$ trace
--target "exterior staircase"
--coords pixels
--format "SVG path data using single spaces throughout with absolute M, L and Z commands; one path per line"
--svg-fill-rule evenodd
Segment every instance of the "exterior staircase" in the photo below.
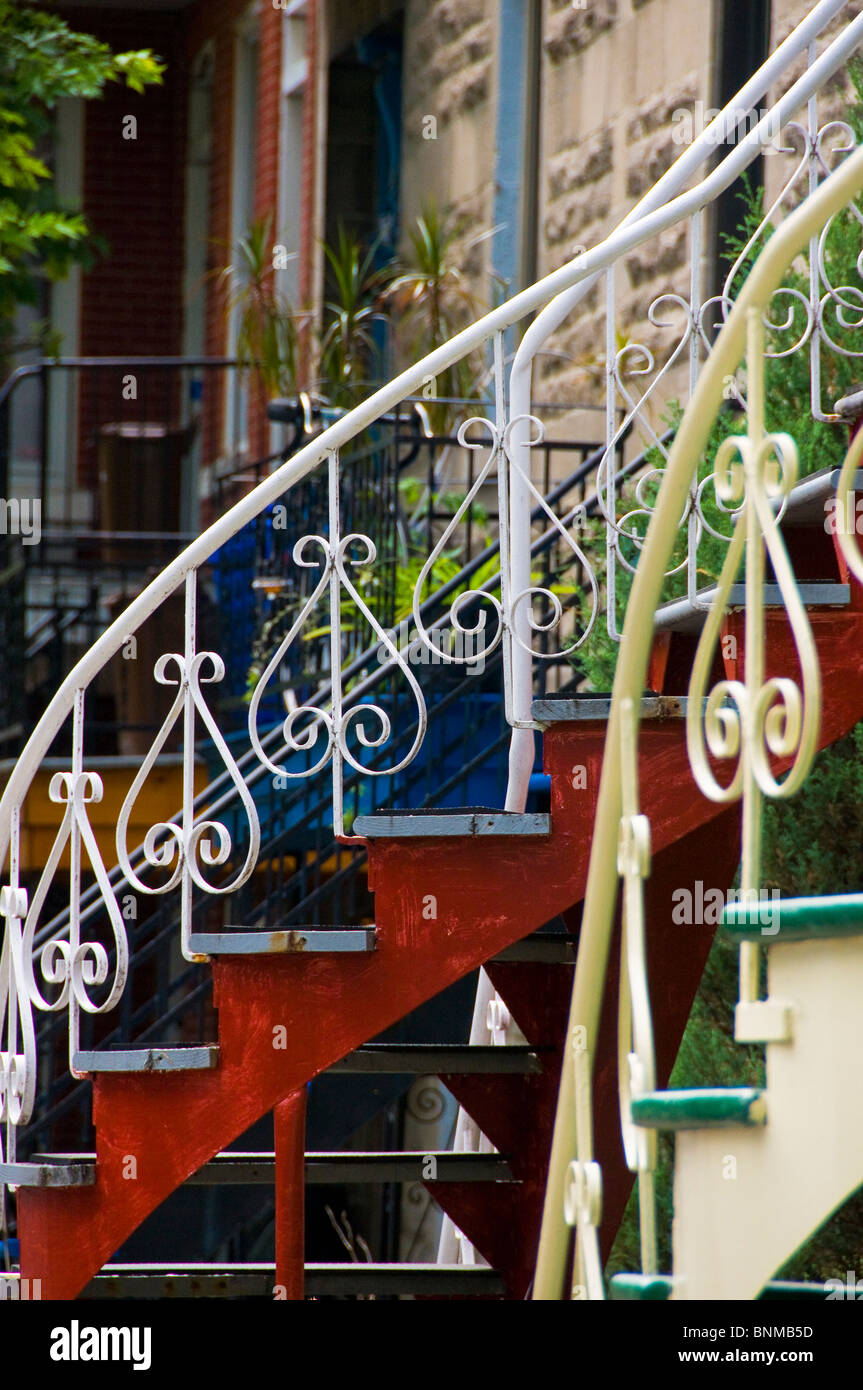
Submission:
M 615 1286 L 624 1297 L 755 1297 L 792 1247 L 861 1180 L 856 1107 L 834 1051 L 849 1059 L 851 1037 L 829 1035 L 828 1017 L 850 1029 L 858 967 L 858 902 L 786 904 L 770 950 L 770 995 L 761 1001 L 752 985 L 756 924 L 745 913 L 725 925 L 743 939 L 738 1036 L 768 1045 L 766 1092 L 668 1093 L 666 1085 L 712 939 L 701 928 L 682 937 L 668 907 L 681 881 L 730 886 L 743 848 L 743 888 L 756 885 L 758 800 L 783 772 L 796 786 L 813 754 L 863 719 L 860 667 L 863 571 L 843 537 L 827 544 L 819 504 L 855 482 L 859 448 L 838 481 L 829 468 L 797 484 L 783 443 L 777 481 L 763 465 L 763 291 L 863 186 L 863 153 L 852 153 L 770 240 L 702 366 L 693 334 L 695 392 L 672 444 L 635 572 L 612 695 L 534 698 L 532 637 L 562 623 L 563 605 L 530 577 L 536 513 L 582 571 L 581 599 L 596 623 L 602 586 L 569 527 L 546 508 L 530 477 L 530 363 L 542 340 L 631 248 L 704 211 L 762 146 L 753 131 L 703 181 L 687 188 L 714 141 L 697 140 L 609 239 L 488 315 L 315 438 L 215 523 L 137 597 L 64 680 L 17 762 L 0 801 L 2 912 L 0 1101 L 6 1130 L 0 1176 L 16 1193 L 21 1280 L 41 1280 L 42 1297 L 317 1296 L 560 1297 L 575 1226 L 574 1286 L 602 1298 L 601 1265 L 638 1174 L 645 1268 Z M 370 771 L 360 753 L 384 747 L 405 710 L 414 736 L 379 775 L 394 779 L 419 753 L 428 717 L 418 678 L 364 602 L 352 567 L 375 562 L 373 538 L 343 533 L 339 451 L 428 378 L 489 340 L 495 365 L 495 418 L 462 425 L 461 444 L 486 450 L 470 491 L 431 553 L 416 588 L 417 642 L 425 640 L 423 588 L 479 487 L 498 483 L 501 574 L 483 588 L 489 656 L 500 649 L 510 747 L 506 807 L 363 808 L 346 822 L 345 780 Z M 331 679 L 326 699 L 289 713 L 277 739 L 261 741 L 253 698 L 248 731 L 257 761 L 275 779 L 294 776 L 293 754 L 308 755 L 308 772 L 331 768 L 333 842 L 366 852 L 374 922 L 233 924 L 216 910 L 249 882 L 260 857 L 261 827 L 253 793 L 211 714 L 206 694 L 225 674 L 220 656 L 198 648 L 196 572 L 240 529 L 315 469 L 326 482 L 327 512 L 318 533 L 296 539 L 294 562 L 310 569 L 313 595 L 259 680 L 262 695 L 318 597 L 329 595 Z M 118 873 L 110 878 L 88 819 L 103 786 L 86 765 L 86 692 L 129 635 L 182 586 L 186 598 L 184 651 L 161 656 L 154 678 L 176 692 L 170 716 L 136 774 L 117 822 Z M 180 951 L 190 965 L 209 960 L 219 1032 L 215 1041 L 120 1047 L 85 1045 L 81 1014 L 107 1017 L 123 996 L 130 951 L 116 892 L 120 881 L 146 895 L 177 894 Z M 306 1265 L 304 1250 L 304 1186 L 350 1170 L 353 1181 L 422 1180 L 483 1263 Z M 486 1151 L 419 1154 L 306 1152 L 306 1085 L 325 1072 L 440 1076 L 486 1139 Z M 276 1189 L 276 1262 L 272 1266 L 124 1265 L 113 1258 L 133 1231 L 184 1183 L 266 1183 Z M 34 1109 L 37 1057 L 34 1010 L 67 1018 L 71 1074 L 92 1079 L 95 1152 L 17 1155 L 17 1135 Z M 748 333 L 750 379 L 742 464 L 717 456 L 717 487 L 734 503 L 727 559 L 715 588 L 698 587 L 699 510 L 692 501 L 699 457 Z M 863 38 L 863 18 L 854 17 L 818 57 L 814 37 L 844 7 L 823 0 L 717 120 L 728 126 L 806 53 L 810 65 L 776 107 L 782 120 L 816 95 Z M 482 965 L 492 982 L 491 1045 L 383 1044 L 381 1032 Z M 50 781 L 61 827 L 34 885 L 21 883 L 21 810 L 56 735 L 71 722 L 69 767 Z M 184 804 L 178 818 L 152 827 L 137 858 L 126 843 L 128 816 L 176 721 L 183 728 Z M 360 703 L 343 670 L 340 622 L 347 596 L 402 684 L 398 704 Z M 656 1130 L 679 1129 L 674 1269 L 659 1275 L 650 1207 Z M 207 729 L 248 823 L 242 847 L 212 806 L 194 799 L 196 729 Z M 601 504 L 611 559 L 622 564 L 621 481 L 611 475 L 616 438 L 605 449 Z M 64 932 L 36 941 L 59 868 L 68 873 L 69 911 Z M 688 498 L 686 597 L 661 603 Z M 548 813 L 526 811 L 537 729 L 551 794 Z M 89 938 L 81 934 L 82 864 L 90 861 L 103 914 Z M 229 1147 L 272 1111 L 274 1150 L 244 1155 Z M 766 1214 L 778 1164 L 796 1174 L 794 1211 Z M 504 370 L 504 332 L 537 309 L 508 379 Z M 621 965 L 620 1041 L 605 981 L 612 950 Z M 834 1146 L 826 1160 L 803 1141 L 814 1115 Z M 744 749 L 737 781 L 716 782 L 722 763 Z M 739 1180 L 721 1185 L 725 1153 L 738 1159 Z M 467 606 L 456 596 L 447 618 L 460 631 Z M 580 631 L 571 611 L 558 636 L 569 643 Z M 764 1238 L 753 1259 L 752 1221 Z M 614 599 L 605 618 L 616 640 Z
M 46 1298 L 111 1295 L 106 1281 L 124 1276 L 140 1289 L 144 1274 L 108 1263 L 127 1237 L 176 1187 L 202 1173 L 215 1182 L 238 1160 L 226 1148 L 271 1109 L 287 1150 L 291 1212 L 277 1212 L 277 1233 L 288 1246 L 272 1272 L 258 1271 L 254 1287 L 335 1294 L 365 1291 L 525 1297 L 530 1287 L 577 936 L 541 935 L 537 929 L 582 901 L 590 846 L 583 829 L 592 820 L 607 728 L 601 701 L 574 698 L 537 702 L 533 713 L 543 727 L 544 766 L 551 779 L 550 815 L 448 810 L 369 816 L 354 827 L 368 842 L 370 881 L 375 894 L 375 928 L 309 931 L 303 952 L 282 951 L 278 933 L 233 932 L 191 942 L 212 956 L 219 1046 L 94 1053 L 75 1057 L 76 1069 L 94 1077 L 95 1157 L 41 1155 L 9 1177 L 25 1180 L 17 1195 L 23 1278 L 40 1278 Z M 303 1152 L 304 1084 L 324 1070 L 439 1075 L 503 1156 L 509 1169 L 504 1177 L 488 1155 L 453 1155 L 472 1176 L 426 1181 L 435 1198 L 492 1266 L 431 1267 L 314 1266 L 303 1284 L 301 1193 L 320 1159 Z M 697 795 L 680 795 L 688 780 L 683 720 L 685 698 L 647 696 L 642 703 L 645 728 L 640 772 L 657 855 L 648 888 L 648 910 L 658 926 L 649 947 L 659 975 L 675 960 L 675 975 L 659 1008 L 660 1075 L 670 1071 L 712 938 L 703 931 L 682 944 L 669 910 L 674 886 L 691 878 L 724 885 L 732 882 L 739 851 L 738 816 Z M 364 1045 L 397 1019 L 482 963 L 528 1041 L 522 1047 Z M 611 1237 L 627 1200 L 630 1184 L 614 1120 L 600 1129 Z M 148 1270 L 157 1288 L 181 1295 L 205 1275 L 225 1294 L 247 1288 L 248 1270 L 181 1270 Z M 826 741 L 838 738 L 863 717 L 863 686 L 825 703 Z M 423 1171 L 417 1159 L 342 1154 L 331 1163 L 364 1165 L 369 1180 L 381 1180 L 386 1164 L 401 1161 L 407 1177 Z M 613 1029 L 607 1028 L 597 1111 L 614 1116 Z M 863 639 L 863 598 L 841 614 L 850 642 Z M 286 1161 L 278 1144 L 272 1165 Z
M 587 766 L 587 786 L 597 787 L 604 724 L 569 709 L 540 711 L 551 722 L 545 736 L 545 765 L 552 778 L 551 816 L 451 812 L 372 818 L 356 828 L 369 839 L 370 877 L 375 896 L 374 950 L 328 950 L 324 931 L 301 953 L 274 954 L 270 941 L 248 941 L 242 957 L 207 942 L 212 953 L 219 1047 L 154 1049 L 78 1056 L 75 1068 L 93 1076 L 97 1155 L 93 1182 L 81 1186 L 81 1169 L 74 1170 L 75 1190 L 41 1186 L 19 1188 L 18 1215 L 24 1278 L 41 1270 L 43 1297 L 69 1298 L 78 1294 L 151 1210 L 267 1112 L 287 1105 L 301 1129 L 304 1083 L 330 1066 L 439 1074 L 510 1163 L 520 1183 L 518 1227 L 525 1235 L 515 1244 L 499 1217 L 501 1200 L 512 1217 L 512 1191 L 436 1183 L 433 1195 L 498 1270 L 510 1297 L 527 1293 L 544 1183 L 545 1145 L 557 1091 L 561 1038 L 571 982 L 571 964 L 491 961 L 580 900 L 585 885 L 591 793 L 573 787 L 572 766 Z M 412 1009 L 485 961 L 530 1045 L 526 1048 L 446 1048 L 446 1068 L 433 1049 L 363 1049 L 363 1044 Z M 694 853 L 702 824 L 717 815 L 709 802 L 682 807 L 668 772 L 684 755 L 680 718 L 656 721 L 647 756 L 647 780 L 666 792 L 655 804 L 661 839 Z M 709 944 L 704 937 L 687 968 L 672 1016 L 666 1059 L 670 1068 Z M 700 839 L 704 873 L 710 876 L 718 854 L 716 830 Z M 725 817 L 726 875 L 732 877 L 736 852 L 733 818 Z M 302 1192 L 302 1145 L 297 1144 L 292 1187 Z M 274 1283 L 297 1289 L 298 1273 L 279 1269 Z M 40 1185 L 54 1163 L 49 1157 L 34 1166 Z M 680 877 L 672 867 L 659 890 Z M 135 1159 L 136 1179 L 128 1179 L 130 1156 Z M 252 956 L 255 945 L 271 948 Z
M 764 908 L 734 907 L 726 910 L 724 930 L 733 940 L 764 944 L 768 965 L 768 1002 L 784 1011 L 785 1035 L 766 1043 L 766 1084 L 763 1090 L 658 1091 L 632 1102 L 634 1122 L 675 1133 L 674 1275 L 653 1286 L 676 1300 L 754 1298 L 771 1285 L 772 1272 L 860 1185 L 862 1112 L 849 1052 L 863 965 L 863 897 L 856 895 L 785 900 L 769 906 L 770 923 L 764 922 Z M 810 1290 L 813 1297 L 827 1298 L 829 1283 Z M 638 1284 L 621 1277 L 619 1288 L 642 1291 Z M 807 1287 L 789 1284 L 789 1292 L 800 1297 Z M 830 1136 L 827 1143 L 813 1143 L 813 1135 Z

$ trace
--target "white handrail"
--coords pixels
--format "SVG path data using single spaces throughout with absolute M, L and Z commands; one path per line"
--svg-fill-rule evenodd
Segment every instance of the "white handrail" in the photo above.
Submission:
M 599 271 L 645 239 L 698 212 L 724 191 L 770 142 L 796 109 L 802 107 L 863 41 L 863 15 L 855 17 L 736 147 L 697 185 L 681 195 L 679 191 L 694 171 L 739 124 L 742 116 L 778 78 L 789 62 L 806 52 L 815 35 L 845 6 L 831 1 L 817 6 L 634 208 L 606 241 L 583 257 L 590 265 L 588 273 L 553 299 L 529 326 L 515 355 L 510 378 L 510 416 L 515 422 L 510 445 L 511 469 L 511 590 L 518 595 L 529 588 L 530 495 L 524 480 L 529 472 L 528 441 L 533 361 L 550 336 L 597 283 Z M 528 617 L 524 604 L 515 615 L 516 636 L 522 640 L 512 643 L 513 734 L 510 752 L 507 809 L 523 808 L 533 761 L 533 739 L 529 727 L 520 731 L 518 724 L 530 725 L 532 686 L 528 641 Z M 593 255 L 603 249 L 602 266 L 595 266 Z M 642 233 L 633 244 L 633 227 Z
M 496 334 L 503 331 L 551 299 L 558 306 L 542 328 L 540 342 L 528 332 L 524 340 L 534 355 L 558 316 L 569 309 L 557 296 L 593 280 L 615 260 L 690 213 L 698 211 L 727 187 L 769 141 L 776 118 L 773 112 L 766 114 L 742 142 L 697 186 L 634 222 L 628 219 L 609 237 L 487 314 L 384 386 L 317 437 L 225 513 L 155 578 L 87 651 L 60 686 L 24 748 L 0 800 L 0 861 L 8 849 L 8 815 L 72 708 L 76 689 L 83 688 L 157 607 L 200 565 L 262 510 L 389 409 Z M 782 122 L 832 75 L 863 39 L 862 14 L 850 22 L 846 29 L 776 104 Z M 727 114 L 716 119 L 659 183 L 669 189 L 681 164 L 685 175 L 707 154 L 706 136 L 729 120 Z M 514 365 L 510 407 L 513 418 L 521 413 L 515 393 L 523 377 L 525 355 Z M 821 12 L 820 28 L 839 7 L 834 0 L 823 0 L 805 23 L 808 37 L 814 16 Z M 787 60 L 801 51 L 797 32 L 778 50 Z M 517 427 L 512 436 L 524 445 L 524 432 Z M 771 63 L 771 81 L 778 75 Z
M 748 335 L 754 360 L 763 355 L 763 313 L 791 262 L 814 234 L 859 194 L 863 184 L 863 148 L 858 148 L 779 229 L 759 256 L 719 337 L 676 435 L 627 610 L 625 636 L 616 673 L 592 837 L 578 955 L 567 1034 L 579 1029 L 594 1046 L 600 1016 L 619 881 L 616 855 L 623 803 L 620 743 L 624 702 L 631 701 L 637 727 L 639 703 L 648 664 L 653 631 L 652 617 L 660 601 L 665 566 L 672 551 L 681 505 L 723 399 L 723 380 L 742 360 Z M 560 1220 L 567 1165 L 575 1147 L 574 1122 L 575 1074 L 565 1051 L 533 1298 L 540 1300 L 557 1299 L 563 1286 L 568 1238 Z M 785 736 L 792 734 L 796 748 L 791 776 L 795 777 L 815 751 L 819 705 L 817 664 L 803 654 L 799 634 L 807 624 L 800 600 L 787 602 L 794 585 L 790 571 L 783 562 L 776 576 L 789 608 L 793 636 L 810 712 L 804 713 L 801 700 L 796 718 L 784 722 L 781 737 L 771 739 L 771 751 L 783 759 L 789 755 Z M 742 435 L 733 438 L 766 464 L 759 382 L 749 405 L 756 443 Z M 775 532 L 775 518 L 759 499 L 742 523 L 754 540 Z M 726 756 L 743 756 L 754 771 L 755 720 L 736 744 L 728 737 Z M 751 659 L 751 636 L 747 623 L 746 681 L 760 680 L 759 658 Z M 748 599 L 758 581 L 754 566 L 747 565 Z M 771 684 L 787 699 L 790 682 L 778 677 Z M 770 447 L 786 452 L 782 435 L 773 435 Z M 697 723 L 698 701 L 690 705 L 689 725 Z M 744 875 L 751 854 L 744 829 Z M 715 631 L 722 604 L 711 613 Z M 743 879 L 743 891 L 753 891 L 752 880 Z M 775 564 L 781 553 L 775 548 L 770 555 Z M 728 582 L 730 566 L 720 583 Z
M 0 863 L 8 851 L 12 810 L 19 804 L 43 757 L 73 708 L 76 691 L 85 687 L 125 642 L 180 584 L 249 521 L 375 420 L 435 376 L 548 301 L 604 270 L 620 257 L 680 219 L 700 209 L 725 189 L 767 142 L 775 116 L 767 114 L 725 160 L 696 187 L 634 221 L 620 227 L 602 243 L 580 255 L 486 315 L 384 386 L 313 440 L 219 518 L 154 579 L 92 645 L 61 684 L 22 751 L 0 799 Z M 776 104 L 783 121 L 835 72 L 863 38 L 863 15 L 857 17 Z M 531 681 L 523 678 L 527 656 L 516 646 L 513 652 L 513 695 L 516 718 L 529 720 Z M 513 453 L 526 448 L 525 430 L 517 425 L 511 436 Z M 704 138 L 717 122 L 712 123 L 686 155 L 707 154 Z M 513 418 L 522 413 L 513 388 L 509 407 Z M 513 497 L 518 506 L 521 534 L 524 497 Z M 514 370 L 514 389 L 523 377 L 520 363 L 517 376 Z M 512 591 L 521 593 L 513 571 Z M 523 568 L 524 558 L 519 550 L 518 569 Z
M 810 43 L 847 4 L 847 0 L 822 0 L 767 59 L 738 92 L 623 219 L 618 229 L 625 227 L 664 204 L 669 197 L 677 194 L 685 182 L 701 165 L 708 154 L 714 152 L 736 129 L 742 117 L 781 77 L 788 64 L 806 52 Z M 596 282 L 592 279 L 560 294 L 539 314 L 525 334 L 516 353 L 512 377 L 513 383 L 528 369 L 540 348 Z M 775 127 L 778 112 L 783 112 L 781 124 L 785 123 L 792 110 L 801 105 L 821 83 L 820 77 L 814 84 L 807 80 L 814 70 L 814 64 L 789 90 L 769 114 L 769 123 Z M 843 62 L 859 41 L 859 37 L 846 41 L 852 30 L 859 35 L 859 25 L 853 20 L 818 60 L 822 64 L 835 50 L 841 54 L 835 63 L 825 64 L 828 76 Z M 736 177 L 765 142 L 756 134 L 764 123 L 763 119 L 726 158 L 731 159 L 748 146 L 751 152 L 731 177 Z M 726 165 L 725 159 L 715 172 Z

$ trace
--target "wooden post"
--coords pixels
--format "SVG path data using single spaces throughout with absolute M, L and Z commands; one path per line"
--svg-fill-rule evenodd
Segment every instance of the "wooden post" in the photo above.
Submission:
M 304 1296 L 304 1186 L 306 1087 L 304 1086 L 274 1107 L 275 1188 L 276 1214 L 275 1222 L 276 1298 L 300 1302 Z

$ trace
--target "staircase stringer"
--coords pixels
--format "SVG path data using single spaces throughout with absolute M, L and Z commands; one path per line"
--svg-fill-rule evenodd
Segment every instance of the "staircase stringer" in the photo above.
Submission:
M 76 1192 L 20 1189 L 19 1217 L 25 1277 L 42 1277 L 45 1298 L 73 1298 L 147 1216 L 196 1170 L 307 1081 L 443 989 L 580 900 L 584 890 L 589 842 L 582 827 L 590 823 L 597 778 L 588 777 L 587 789 L 573 785 L 572 765 L 596 766 L 603 735 L 570 727 L 546 731 L 545 764 L 552 777 L 552 834 L 547 838 L 499 837 L 493 847 L 481 837 L 451 840 L 369 841 L 370 882 L 376 897 L 377 951 L 358 958 L 304 955 L 224 960 L 213 963 L 215 1000 L 219 1016 L 219 1067 L 213 1071 L 194 1074 L 100 1074 L 94 1080 L 94 1119 L 97 1135 L 97 1183 L 91 1188 Z M 683 754 L 681 721 L 669 721 L 644 740 L 644 774 L 656 820 L 659 849 L 721 810 L 701 796 L 682 806 L 671 771 Z M 284 1029 L 287 1048 L 274 1048 L 274 1029 Z M 435 917 L 428 918 L 428 897 L 434 898 Z

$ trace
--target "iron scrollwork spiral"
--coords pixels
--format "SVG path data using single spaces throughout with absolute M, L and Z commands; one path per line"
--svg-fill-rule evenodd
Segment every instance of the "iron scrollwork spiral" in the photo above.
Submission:
M 724 502 L 740 502 L 735 529 L 700 640 L 693 667 L 687 716 L 687 736 L 691 766 L 700 789 L 715 802 L 730 802 L 742 795 L 745 777 L 744 748 L 755 780 L 764 794 L 778 799 L 792 795 L 802 785 L 814 754 L 820 717 L 821 695 L 819 666 L 813 636 L 782 538 L 775 503 L 789 494 L 797 479 L 798 463 L 795 443 L 787 434 L 766 434 L 758 444 L 745 435 L 728 437 L 717 452 L 715 472 L 717 494 Z M 802 689 L 789 676 L 764 679 L 760 671 L 745 670 L 744 679 L 722 679 L 707 693 L 707 685 L 729 594 L 744 554 L 763 542 L 782 596 L 802 675 Z M 750 588 L 745 622 L 755 625 L 757 651 L 763 631 L 764 590 Z M 710 760 L 736 763 L 732 780 L 722 785 L 710 765 Z M 790 764 L 782 780 L 775 775 L 771 763 L 774 758 Z M 754 538 L 748 525 L 750 508 L 754 511 L 757 526 Z
M 152 895 L 172 892 L 187 871 L 196 887 L 210 894 L 229 894 L 245 882 L 254 869 L 260 842 L 259 822 L 254 800 L 207 704 L 200 686 L 221 681 L 226 673 L 223 659 L 213 651 L 168 653 L 160 657 L 154 667 L 154 679 L 161 685 L 178 687 L 174 701 L 125 798 L 117 824 L 118 860 L 129 883 L 139 892 Z M 250 829 L 249 842 L 244 862 L 228 883 L 214 884 L 204 875 L 204 869 L 222 866 L 229 861 L 233 843 L 227 827 L 218 821 L 204 819 L 194 822 L 194 807 L 184 804 L 183 823 L 161 822 L 149 827 L 143 845 L 144 860 L 149 867 L 167 872 L 167 878 L 155 884 L 145 882 L 131 865 L 127 841 L 129 819 L 138 796 L 180 715 L 185 711 L 189 715 L 199 714 L 224 764 L 244 808 Z M 192 758 L 193 748 L 185 746 L 184 758 Z

